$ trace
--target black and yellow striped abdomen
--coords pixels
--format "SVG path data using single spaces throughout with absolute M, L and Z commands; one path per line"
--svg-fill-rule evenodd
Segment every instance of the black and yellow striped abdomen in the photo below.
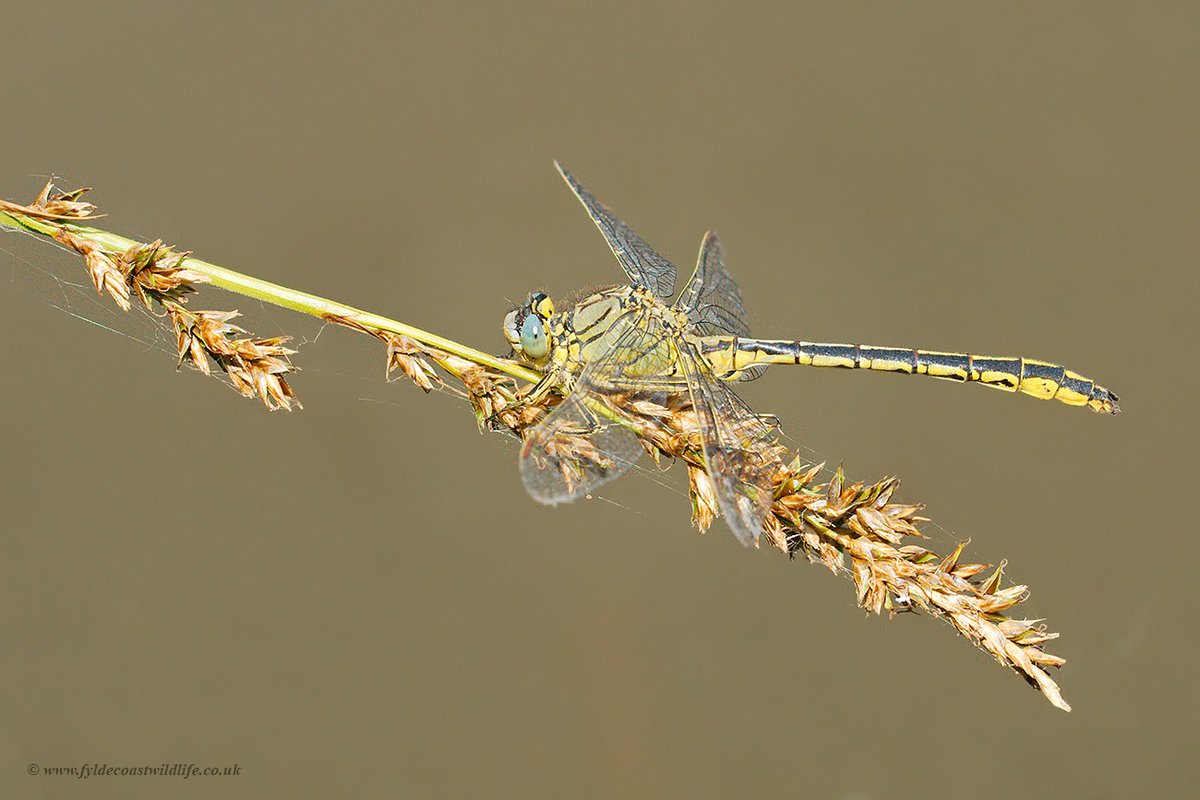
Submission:
M 798 364 L 926 375 L 947 380 L 977 383 L 1006 391 L 1023 393 L 1042 399 L 1054 399 L 1070 405 L 1087 406 L 1098 412 L 1118 413 L 1117 396 L 1091 380 L 1060 365 L 1036 359 L 1017 357 L 995 357 L 970 354 L 852 344 L 815 343 L 783 340 L 744 339 L 736 337 L 704 337 L 697 340 L 698 346 L 720 377 L 731 381 L 750 366 L 772 364 Z

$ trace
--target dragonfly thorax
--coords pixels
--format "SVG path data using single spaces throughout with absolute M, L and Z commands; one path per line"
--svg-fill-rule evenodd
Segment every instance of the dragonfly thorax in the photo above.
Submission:
M 684 331 L 688 325 L 686 315 L 677 309 L 665 305 L 643 287 L 619 286 L 600 291 L 586 297 L 550 320 L 550 331 L 554 344 L 551 361 L 568 372 L 575 373 L 585 364 L 607 352 L 631 319 L 655 319 L 658 331 Z
M 643 312 L 659 321 L 660 329 L 683 331 L 690 325 L 685 311 L 664 304 L 650 292 L 641 287 L 627 285 L 610 288 L 592 294 L 557 314 L 551 299 L 541 292 L 532 293 L 524 303 L 506 314 L 503 325 L 504 334 L 518 360 L 544 372 L 552 366 L 561 368 L 567 372 L 576 372 L 584 364 L 609 346 L 608 336 L 617 320 L 636 312 Z

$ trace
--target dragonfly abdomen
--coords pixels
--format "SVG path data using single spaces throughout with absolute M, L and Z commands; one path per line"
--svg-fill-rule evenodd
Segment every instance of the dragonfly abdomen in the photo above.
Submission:
M 703 337 L 699 347 L 720 378 L 732 380 L 754 365 L 794 364 L 917 374 L 962 382 L 973 382 L 1010 392 L 1019 392 L 1043 399 L 1054 399 L 1070 405 L 1087 406 L 1098 412 L 1118 413 L 1117 397 L 1110 391 L 1091 380 L 1060 365 L 1032 358 L 983 356 L 971 354 L 853 344 L 817 343 L 797 341 L 748 339 L 737 337 Z

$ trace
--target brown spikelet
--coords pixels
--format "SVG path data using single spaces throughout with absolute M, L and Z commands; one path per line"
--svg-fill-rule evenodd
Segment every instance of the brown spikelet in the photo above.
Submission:
M 702 533 L 707 531 L 713 521 L 719 513 L 715 487 L 707 472 L 699 466 L 688 464 L 687 469 L 689 481 L 689 493 L 692 503 L 692 521 Z
M 119 256 L 132 289 L 148 309 L 155 302 L 174 301 L 181 304 L 186 302 L 185 296 L 195 292 L 198 284 L 209 281 L 206 276 L 181 266 L 181 262 L 189 256 L 191 252 L 177 252 L 157 240 L 152 243 L 138 245 L 127 250 Z
M 33 202 L 27 205 L 21 205 L 0 199 L 0 210 L 16 213 L 36 219 L 51 221 L 70 221 L 88 218 L 97 218 L 103 216 L 95 213 L 97 206 L 79 199 L 90 189 L 85 187 L 66 192 L 59 191 L 52 180 L 47 182 Z
M 386 370 L 389 377 L 393 370 L 398 370 L 426 393 L 430 392 L 437 386 L 441 386 L 445 383 L 437 374 L 432 365 L 421 357 L 423 351 L 419 344 L 409 337 L 382 331 L 378 336 L 384 340 L 387 346 L 387 361 Z
M 118 260 L 96 243 L 76 235 L 64 228 L 58 228 L 53 236 L 56 240 L 79 253 L 84 257 L 86 268 L 98 293 L 107 293 L 125 312 L 130 309 L 130 290 L 127 274 L 121 270 Z
M 364 325 L 352 317 L 334 314 L 325 314 L 324 319 L 329 322 L 376 337 L 386 345 L 385 374 L 389 379 L 393 371 L 398 371 L 427 393 L 436 388 L 444 387 L 445 383 L 430 363 L 429 358 L 443 363 L 450 355 L 424 347 L 410 337 Z M 471 368 L 477 367 L 472 362 L 463 362 Z
M 210 373 L 209 361 L 215 362 L 229 377 L 234 387 L 247 397 L 258 396 L 269 410 L 290 410 L 301 405 L 284 377 L 295 370 L 288 357 L 297 351 L 286 347 L 289 337 L 256 338 L 236 336 L 246 331 L 228 321 L 239 316 L 238 311 L 192 311 L 177 302 L 166 300 L 163 305 L 175 328 L 180 363 L 187 361 L 206 374 Z

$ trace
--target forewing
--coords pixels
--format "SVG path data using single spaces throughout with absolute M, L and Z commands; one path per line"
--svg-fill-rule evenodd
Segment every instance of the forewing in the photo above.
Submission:
M 618 318 L 603 340 L 611 345 L 582 369 L 569 395 L 543 420 L 527 432 L 520 453 L 520 468 L 525 489 L 537 501 L 551 506 L 577 499 L 627 472 L 644 450 L 635 434 L 613 404 L 633 395 L 652 400 L 658 393 L 652 387 L 670 379 L 653 377 L 673 368 L 673 342 L 664 338 L 654 322 L 637 313 Z
M 660 298 L 668 298 L 673 295 L 677 270 L 673 264 L 650 247 L 644 240 L 582 186 L 575 177 L 555 161 L 556 167 L 568 185 L 575 194 L 606 239 L 610 247 L 633 282 L 649 289 Z
M 773 500 L 773 477 L 783 467 L 773 428 L 769 425 L 713 374 L 707 363 L 684 341 L 679 347 L 679 363 L 684 372 L 700 429 L 708 473 L 714 485 L 722 515 L 736 537 L 745 545 L 756 543 Z
M 729 275 L 723 261 L 722 248 L 715 234 L 709 230 L 703 239 L 695 270 L 675 305 L 687 312 L 689 321 L 700 335 L 730 335 L 742 338 L 750 338 L 748 316 L 739 287 Z M 739 374 L 738 381 L 748 381 L 757 378 L 766 371 L 766 366 L 748 367 Z

